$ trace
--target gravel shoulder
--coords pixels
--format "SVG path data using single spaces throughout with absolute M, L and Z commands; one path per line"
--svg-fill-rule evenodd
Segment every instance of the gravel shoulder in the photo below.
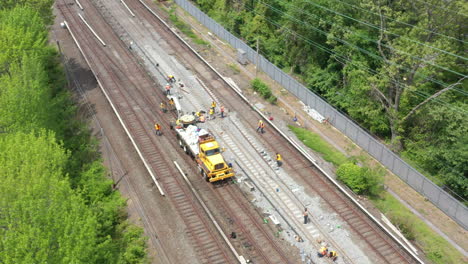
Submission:
M 198 263 L 193 246 L 186 242 L 188 239 L 183 222 L 179 218 L 171 204 L 163 197 L 159 193 L 133 147 L 102 92 L 97 85 L 94 77 L 76 46 L 67 31 L 59 27 L 63 19 L 56 11 L 55 23 L 51 29 L 51 37 L 54 42 L 59 41 L 63 53 L 68 58 L 67 63 L 73 87 L 77 85 L 81 87 L 91 107 L 91 111 L 83 105 L 84 101 L 80 99 L 81 109 L 88 117 L 95 136 L 100 140 L 103 160 L 109 171 L 109 176 L 119 183 L 115 186 L 127 200 L 127 211 L 130 222 L 143 227 L 148 238 L 148 253 L 151 263 Z
M 264 73 L 259 72 L 258 77 L 268 83 L 279 100 L 278 106 L 270 106 L 251 92 L 249 81 L 256 77 L 255 65 L 249 64 L 245 66 L 238 63 L 236 59 L 236 50 L 212 34 L 197 21 L 178 7 L 177 14 L 180 19 L 191 26 L 195 33 L 210 44 L 211 48 L 199 49 L 200 54 L 219 71 L 226 77 L 232 78 L 239 87 L 250 97 L 257 98 L 258 102 L 266 106 L 264 111 L 271 113 L 278 122 L 279 118 L 284 126 L 295 123 L 291 120 L 295 114 L 300 124 L 308 129 L 320 135 L 323 139 L 348 156 L 355 156 L 362 155 L 376 163 L 379 163 L 356 145 L 348 138 L 332 126 L 320 123 L 308 117 L 307 113 L 302 110 L 303 106 L 296 97 L 292 96 Z M 468 232 L 412 188 L 405 183 L 397 176 L 388 171 L 385 177 L 385 184 L 394 196 L 404 201 L 409 209 L 420 213 L 419 217 L 424 221 L 430 223 L 430 227 L 445 238 L 466 256 L 468 248 Z M 326 172 L 334 172 L 334 167 L 315 153 L 310 152 Z M 372 204 L 364 201 L 367 208 L 373 211 L 377 211 Z M 233 64 L 239 71 L 233 70 Z

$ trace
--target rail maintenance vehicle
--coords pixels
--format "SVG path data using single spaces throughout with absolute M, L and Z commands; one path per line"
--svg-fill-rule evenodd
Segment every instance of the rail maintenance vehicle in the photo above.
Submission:
M 197 119 L 194 115 L 187 114 L 180 117 L 175 125 L 170 126 L 175 130 L 180 147 L 189 155 L 196 160 L 200 173 L 207 182 L 214 182 L 224 180 L 234 176 L 233 170 L 231 164 L 228 165 L 221 154 L 221 149 L 218 143 L 215 139 L 215 137 L 206 130 L 196 125 Z

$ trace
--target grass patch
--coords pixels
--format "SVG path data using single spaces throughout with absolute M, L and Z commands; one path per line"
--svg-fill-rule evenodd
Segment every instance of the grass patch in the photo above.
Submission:
M 423 251 L 426 256 L 432 263 L 439 264 L 447 264 L 466 263 L 464 256 L 447 241 L 435 232 L 423 221 L 415 215 L 395 198 L 387 192 L 380 189 L 378 181 L 371 184 L 378 189 L 368 191 L 370 200 L 381 212 L 387 216 L 394 225 L 398 227 L 404 236 L 409 240 L 414 241 Z M 322 154 L 324 159 L 332 163 L 337 167 L 344 164 L 349 161 L 354 162 L 359 162 L 365 165 L 361 169 L 364 171 L 359 174 L 375 174 L 372 178 L 378 179 L 385 169 L 380 164 L 371 170 L 368 165 L 370 161 L 368 157 L 361 155 L 348 158 L 322 139 L 316 134 L 300 127 L 288 126 L 306 146 Z
M 232 63 L 226 65 L 236 74 L 239 74 L 240 73 L 240 69 L 239 68 L 236 64 Z
M 377 208 L 385 214 L 401 231 L 409 240 L 414 240 L 423 249 L 424 253 L 428 259 L 437 264 L 458 263 L 464 263 L 463 255 L 448 242 L 436 233 L 408 209 L 401 204 L 398 200 L 385 191 L 380 198 L 373 199 L 371 200 Z
M 188 37 L 192 39 L 194 43 L 201 45 L 209 46 L 209 43 L 204 40 L 200 38 L 194 33 L 189 25 L 178 19 L 177 15 L 175 13 L 175 8 L 176 7 L 172 6 L 168 13 L 169 13 L 169 18 L 172 23 L 184 34 Z
M 294 132 L 298 139 L 302 141 L 305 145 L 313 150 L 322 154 L 324 159 L 338 167 L 339 166 L 347 162 L 348 162 L 348 158 L 344 154 L 337 150 L 332 146 L 321 138 L 318 134 L 311 132 L 303 128 L 292 126 L 288 127 Z

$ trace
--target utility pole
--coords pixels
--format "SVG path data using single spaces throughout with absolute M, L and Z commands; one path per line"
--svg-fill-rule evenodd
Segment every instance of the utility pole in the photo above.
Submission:
M 256 64 L 255 68 L 256 70 L 255 77 L 257 78 L 258 73 L 259 61 L 259 39 L 257 36 L 256 43 Z

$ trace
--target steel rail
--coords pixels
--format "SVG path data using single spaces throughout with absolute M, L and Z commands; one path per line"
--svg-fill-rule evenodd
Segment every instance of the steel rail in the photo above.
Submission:
M 116 67 L 110 67 L 115 65 L 107 65 L 105 61 L 102 61 L 101 54 L 105 54 L 105 51 L 99 50 L 98 51 L 94 50 L 94 52 L 97 56 L 93 58 L 101 61 L 100 65 L 104 67 L 106 73 L 99 72 L 104 75 L 108 74 L 114 74 L 109 77 L 119 90 L 124 88 L 120 85 L 122 80 L 120 75 L 116 73 Z M 118 116 L 121 121 L 120 115 L 119 115 L 117 110 L 109 96 L 103 87 L 102 83 L 100 80 L 101 76 L 99 76 L 89 59 L 86 57 L 86 53 L 82 50 L 77 39 L 74 36 L 74 38 L 82 53 L 97 79 L 99 84 L 111 105 L 112 105 L 115 112 Z M 128 110 L 121 111 L 128 117 L 132 120 L 136 120 L 136 123 L 132 124 L 130 120 L 129 122 L 132 125 L 140 125 L 140 127 L 144 127 L 141 122 L 137 115 L 127 109 Z M 85 43 L 90 40 L 86 37 L 86 32 L 80 31 L 79 26 L 75 27 L 80 33 L 79 35 Z M 208 224 L 205 222 L 203 217 L 201 217 L 198 211 L 197 214 L 203 222 L 202 225 L 209 231 L 206 233 L 210 233 L 210 229 L 208 228 Z M 131 104 L 126 97 L 121 97 L 120 100 L 124 99 L 126 104 L 124 105 L 130 106 Z M 67 16 L 66 12 L 63 7 L 64 6 L 59 6 L 64 16 Z M 123 121 L 121 123 L 128 134 L 130 134 Z M 212 248 L 217 246 L 217 242 L 215 242 L 209 247 Z M 73 15 L 71 15 L 71 11 L 67 9 L 69 11 L 68 16 L 73 19 Z M 72 33 L 71 25 L 66 24 L 70 31 Z M 226 262 L 230 262 L 225 254 L 224 254 Z M 147 133 L 145 132 L 141 132 L 144 138 Z M 93 44 L 89 43 L 87 47 L 93 47 Z M 215 259 L 211 258 L 206 260 L 210 262 Z M 190 226 L 190 223 L 186 223 L 189 228 L 194 226 Z M 185 199 L 191 202 L 192 202 L 192 199 Z M 204 251 L 208 248 L 200 248 Z M 110 60 L 107 60 L 112 62 L 111 58 L 106 58 Z M 164 177 L 164 179 L 169 179 L 169 177 Z M 178 186 L 184 190 L 180 184 Z M 199 239 L 199 236 L 195 236 L 195 238 Z M 120 90 L 121 94 L 125 91 Z M 146 136 L 148 138 L 152 138 L 147 135 Z M 219 256 L 223 256 L 223 254 L 219 254 Z M 224 253 L 224 251 L 220 250 L 219 251 Z M 193 205 L 192 208 L 196 208 Z M 186 212 L 187 208 L 184 208 Z M 216 239 L 212 236 L 215 241 Z
M 222 75 L 218 72 L 204 59 L 182 38 L 154 11 L 142 0 L 138 0 L 149 12 L 153 14 L 155 18 L 158 22 L 166 27 L 165 31 L 175 36 L 179 41 L 183 45 L 200 60 L 213 72 L 215 73 L 222 82 L 246 102 L 251 109 L 252 109 L 267 122 L 270 126 L 274 128 L 276 134 L 286 140 L 294 150 L 299 152 L 309 162 L 313 164 L 329 181 L 335 185 L 334 191 L 338 190 L 347 197 L 348 200 L 352 202 L 354 207 L 357 207 L 363 213 L 378 227 L 380 231 L 384 233 L 388 236 L 405 252 L 406 256 L 403 256 L 401 251 L 395 248 L 395 252 L 400 252 L 401 257 L 410 262 L 414 261 L 420 263 L 424 262 L 418 257 L 405 245 L 361 205 L 354 199 L 350 193 L 341 186 L 329 175 L 313 160 L 311 160 L 305 155 L 306 151 L 295 144 L 272 122 L 260 111 L 253 106 L 247 98 L 236 90 L 230 83 L 226 81 Z M 380 233 L 372 226 L 371 227 L 376 233 Z M 367 241 L 368 245 L 371 242 Z M 408 259 L 409 256 L 412 260 Z M 381 234 L 377 235 L 381 237 Z M 392 244 L 390 247 L 394 247 Z M 251 123 L 252 126 L 255 126 Z

